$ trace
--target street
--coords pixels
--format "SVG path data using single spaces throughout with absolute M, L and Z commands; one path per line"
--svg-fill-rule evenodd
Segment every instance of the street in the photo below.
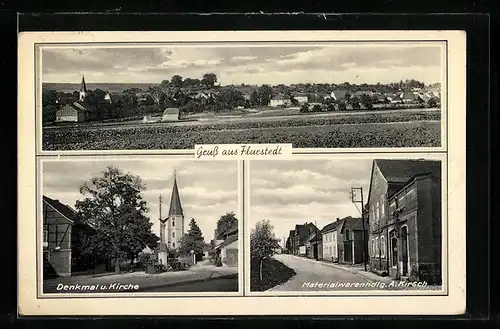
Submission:
M 267 291 L 314 291 L 337 290 L 345 290 L 374 289 L 370 286 L 360 287 L 361 284 L 366 284 L 367 280 L 355 274 L 345 270 L 333 267 L 324 263 L 298 257 L 286 254 L 279 254 L 274 256 L 274 258 L 288 267 L 293 269 L 297 274 L 287 282 L 271 289 Z M 350 285 L 358 283 L 358 287 L 351 287 Z M 348 284 L 349 282 L 349 286 L 338 286 L 339 284 Z

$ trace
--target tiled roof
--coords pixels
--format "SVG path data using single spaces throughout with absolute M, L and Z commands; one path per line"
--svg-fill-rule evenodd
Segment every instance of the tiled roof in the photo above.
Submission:
M 45 201 L 51 206 L 68 219 L 73 222 L 75 218 L 75 214 L 76 214 L 75 210 L 68 206 L 62 203 L 58 200 L 52 199 L 46 196 L 43 196 L 43 200 Z
M 289 99 L 283 95 L 277 95 L 271 99 L 276 100 L 284 100 Z
M 362 230 L 363 228 L 363 224 L 361 218 L 356 218 L 348 217 L 344 219 L 347 225 L 348 225 L 351 230 Z
M 172 114 L 178 114 L 178 108 L 167 108 L 163 111 L 163 115 Z
M 218 247 L 218 248 L 222 248 L 238 240 L 238 235 L 231 235 L 221 243 Z
M 321 233 L 327 233 L 337 229 L 339 225 L 340 225 L 343 223 L 343 219 L 340 219 L 328 224 L 321 229 Z
M 415 175 L 429 173 L 437 177 L 441 178 L 441 162 L 434 160 L 411 160 L 389 159 L 375 159 L 374 161 L 382 174 L 389 183 L 397 183 L 401 184 L 405 183 Z

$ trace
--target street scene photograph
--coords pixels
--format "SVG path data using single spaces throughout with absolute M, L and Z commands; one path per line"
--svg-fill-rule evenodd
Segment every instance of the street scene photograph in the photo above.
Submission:
M 41 47 L 40 121 L 42 151 L 193 149 L 196 144 L 286 143 L 296 148 L 358 148 L 441 147 L 444 83 L 445 52 L 443 42 L 336 42 L 308 45 L 293 45 L 189 46 L 166 45 L 125 47 L 115 44 L 102 47 Z
M 120 292 L 239 293 L 239 242 L 238 166 L 236 161 L 220 161 L 201 162 L 160 158 L 117 157 L 109 159 L 66 159 L 42 161 L 42 194 L 40 200 L 39 238 L 40 244 L 39 263 L 39 273 L 42 277 L 43 293 L 113 293 Z
M 250 167 L 250 190 L 249 221 L 245 224 L 250 230 L 250 292 L 263 292 L 271 294 L 314 294 L 353 290 L 408 290 L 435 293 L 441 291 L 443 286 L 442 267 L 442 165 L 440 159 L 423 159 L 363 157 L 351 157 L 347 158 L 252 161 Z

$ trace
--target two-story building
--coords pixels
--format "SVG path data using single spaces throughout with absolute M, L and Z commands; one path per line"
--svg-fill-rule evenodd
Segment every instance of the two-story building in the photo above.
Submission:
M 425 280 L 435 283 L 441 283 L 441 162 L 429 160 L 402 160 L 377 159 L 373 161 L 368 202 L 369 228 L 369 255 L 371 270 L 382 275 L 386 274 L 398 279 Z
M 341 255 L 342 256 L 338 258 L 340 263 L 351 264 L 359 264 L 363 262 L 364 249 L 364 239 L 363 226 L 361 218 L 353 218 L 349 216 L 343 219 L 341 225 L 339 232 L 339 238 L 342 242 Z
M 311 231 L 310 231 L 314 224 L 305 222 L 307 223 L 303 224 L 296 224 L 294 232 L 295 232 L 294 245 L 294 250 L 293 254 L 295 255 L 306 256 L 307 254 L 306 246 L 305 244 L 307 239 L 310 235 Z
M 322 258 L 322 240 L 321 231 L 313 224 L 311 224 L 310 228 L 309 226 L 310 233 L 305 242 L 306 250 L 307 257 L 309 258 L 318 260 L 318 259 Z
M 322 255 L 322 259 L 333 262 L 339 262 L 339 244 L 338 244 L 341 225 L 343 221 L 338 218 L 333 222 L 328 224 L 321 229 L 322 241 L 322 246 L 323 250 Z

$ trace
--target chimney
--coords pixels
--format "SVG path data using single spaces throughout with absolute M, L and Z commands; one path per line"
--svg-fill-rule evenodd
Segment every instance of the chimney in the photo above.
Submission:
M 341 219 L 337 218 L 336 221 L 339 221 Z

